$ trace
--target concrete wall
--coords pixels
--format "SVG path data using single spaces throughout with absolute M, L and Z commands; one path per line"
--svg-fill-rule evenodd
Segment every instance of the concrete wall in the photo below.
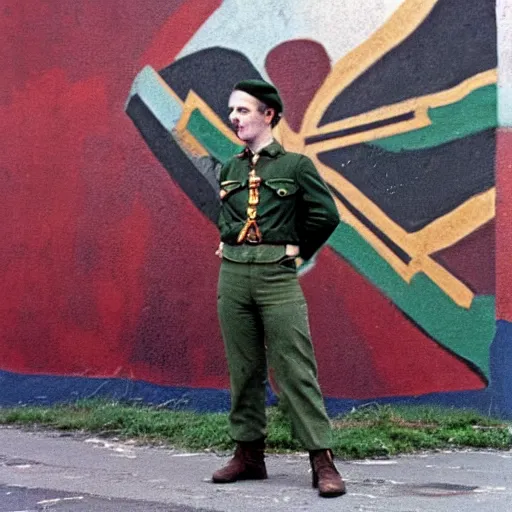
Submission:
M 512 198 L 510 125 L 512 121 L 511 0 L 383 0 L 367 0 L 363 7 L 350 1 L 263 0 L 85 1 L 6 0 L 0 18 L 2 84 L 0 98 L 3 155 L 0 168 L 2 198 L 0 274 L 4 292 L 0 297 L 0 402 L 44 402 L 104 394 L 211 410 L 228 408 L 228 378 L 216 315 L 217 233 L 214 222 L 218 209 L 215 175 L 219 165 L 240 148 L 228 126 L 226 104 L 232 85 L 241 78 L 262 77 L 273 82 L 282 92 L 286 110 L 275 136 L 289 149 L 310 155 L 332 189 L 343 221 L 313 264 L 303 270 L 301 279 L 308 301 L 322 387 L 332 414 L 368 401 L 451 404 L 512 415 L 512 380 L 507 371 L 512 359 L 512 300 L 509 292 Z

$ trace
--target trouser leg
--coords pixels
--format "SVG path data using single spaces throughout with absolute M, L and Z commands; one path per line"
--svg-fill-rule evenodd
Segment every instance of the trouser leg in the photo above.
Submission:
M 231 392 L 230 435 L 235 441 L 249 442 L 262 438 L 265 434 L 266 425 L 265 404 L 265 389 L 267 372 L 265 350 L 261 321 L 257 309 L 251 301 L 249 286 L 249 265 L 223 261 L 219 277 L 218 298 L 218 313 L 226 354 L 230 376 Z
M 262 273 L 260 293 L 258 299 L 261 310 L 265 335 L 269 365 L 273 368 L 277 385 L 286 403 L 286 407 L 291 419 L 295 434 L 306 450 L 316 450 L 329 448 L 331 443 L 331 428 L 317 379 L 317 367 L 310 335 L 306 302 L 295 273 L 276 265 L 267 267 Z

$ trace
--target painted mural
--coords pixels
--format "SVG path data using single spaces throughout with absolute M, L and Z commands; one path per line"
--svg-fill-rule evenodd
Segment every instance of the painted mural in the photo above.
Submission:
M 491 374 L 490 387 L 493 397 L 493 408 L 503 415 L 509 416 L 512 409 L 512 381 L 509 376 L 512 363 L 511 341 L 512 337 L 512 303 L 510 291 L 512 283 L 511 260 L 509 256 L 512 245 L 512 211 L 509 199 L 512 189 L 512 42 L 511 38 L 512 18 L 512 3 L 508 0 L 497 0 L 496 13 L 498 22 L 498 64 L 499 68 L 498 93 L 498 113 L 499 127 L 497 131 L 496 185 L 497 191 L 496 234 L 496 306 L 497 332 L 491 348 Z
M 1 166 L 5 186 L 3 239 L 10 242 L 0 255 L 5 294 L 1 304 L 0 366 L 6 401 L 35 401 L 34 388 L 43 401 L 104 393 L 150 401 L 172 401 L 200 409 L 226 408 L 228 379 L 216 315 L 218 189 L 216 179 L 221 164 L 241 148 L 228 123 L 227 101 L 234 83 L 243 78 L 265 78 L 281 89 L 286 113 L 274 135 L 290 151 L 304 152 L 312 159 L 334 194 L 342 221 L 324 249 L 302 273 L 301 281 L 308 299 L 321 385 L 332 413 L 372 400 L 446 403 L 489 410 L 506 381 L 500 359 L 511 340 L 497 321 L 496 305 L 505 301 L 498 293 L 499 274 L 500 207 L 500 162 L 511 164 L 505 148 L 496 157 L 498 117 L 498 48 L 495 5 L 494 0 L 373 0 L 362 10 L 348 2 L 322 2 L 314 8 L 307 0 L 221 1 L 156 1 L 144 7 L 132 0 L 70 6 L 64 2 L 37 2 L 29 12 L 10 0 L 1 17 L 3 45 L 19 58 L 6 75 L 0 98 L 8 159 Z

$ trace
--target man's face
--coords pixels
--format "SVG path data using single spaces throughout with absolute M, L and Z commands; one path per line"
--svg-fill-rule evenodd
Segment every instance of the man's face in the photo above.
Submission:
M 236 90 L 231 93 L 228 105 L 229 109 L 229 119 L 239 139 L 248 144 L 255 143 L 260 139 L 268 136 L 271 132 L 270 125 L 273 113 L 271 109 L 267 111 L 261 112 L 259 108 L 261 104 L 257 99 L 245 92 Z

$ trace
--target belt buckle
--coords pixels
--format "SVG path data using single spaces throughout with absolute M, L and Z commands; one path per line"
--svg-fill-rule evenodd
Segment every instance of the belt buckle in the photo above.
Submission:
M 254 233 L 248 233 L 245 240 L 246 243 L 252 245 L 257 245 L 261 243 L 261 237 L 259 237 Z

